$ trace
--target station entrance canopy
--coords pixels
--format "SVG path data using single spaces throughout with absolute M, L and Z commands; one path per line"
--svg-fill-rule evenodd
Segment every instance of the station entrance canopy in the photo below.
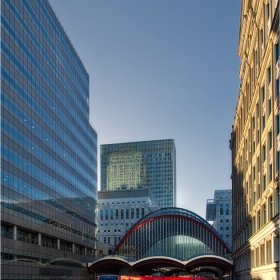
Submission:
M 216 230 L 205 220 L 193 212 L 181 208 L 170 207 L 160 209 L 149 214 L 140 219 L 121 240 L 115 249 L 114 254 L 124 256 L 132 259 L 137 260 L 151 256 L 169 256 L 181 260 L 188 260 L 193 257 L 207 254 L 211 254 L 219 256 L 224 256 L 229 253 L 229 249 Z
M 129 262 L 122 258 L 114 256 L 110 256 L 99 259 L 92 263 L 89 267 L 89 272 L 100 274 L 115 274 L 120 275 L 128 273 L 138 275 L 151 275 L 157 273 L 167 276 L 172 275 L 176 273 L 183 273 L 195 275 L 204 272 L 209 272 L 217 276 L 222 276 L 229 273 L 232 269 L 232 261 L 224 258 L 213 255 L 209 255 L 207 256 L 200 256 L 192 259 L 188 261 L 183 262 L 172 258 L 160 256 L 156 256 L 142 259 L 136 262 Z
M 208 222 L 196 214 L 185 209 L 172 207 L 162 208 L 147 215 L 141 219 L 129 230 L 116 247 L 114 251 L 115 257 L 111 256 L 103 259 L 98 260 L 91 265 L 91 271 L 102 269 L 102 262 L 106 260 L 106 267 L 112 269 L 117 268 L 119 263 L 124 268 L 129 268 L 139 273 L 141 271 L 151 272 L 158 270 L 165 274 L 177 271 L 187 271 L 192 273 L 196 270 L 205 269 L 206 266 L 209 271 L 218 269 L 223 271 L 223 273 L 230 271 L 232 267 L 232 261 L 229 260 L 230 250 L 218 233 Z M 112 265 L 108 262 L 111 257 Z

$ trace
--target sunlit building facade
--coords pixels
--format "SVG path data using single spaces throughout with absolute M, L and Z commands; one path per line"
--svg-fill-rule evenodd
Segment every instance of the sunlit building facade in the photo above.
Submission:
M 101 171 L 101 191 L 119 189 L 126 186 L 128 189 L 142 187 L 148 187 L 153 195 L 159 207 L 170 207 L 176 206 L 176 153 L 174 139 L 167 139 L 165 140 L 159 140 L 136 142 L 111 144 L 101 145 L 100 149 Z
M 97 134 L 89 123 L 89 76 L 48 1 L 25 0 L 25 1 L 1 0 L 1 279 L 76 279 L 80 277 L 88 277 L 86 263 L 92 261 L 95 253 L 97 228 L 95 215 L 97 200 Z
M 279 6 L 279 0 L 269 0 L 261 1 L 243 0 L 241 10 L 238 54 L 241 60 L 239 76 L 240 80 L 240 87 L 230 142 L 230 148 L 232 152 L 232 172 L 233 210 L 232 214 L 233 220 L 233 241 L 234 279 L 279 279 L 279 221 L 280 199 L 279 194 L 280 144 L 280 53 L 279 36 L 280 32 L 279 17 L 280 13 Z

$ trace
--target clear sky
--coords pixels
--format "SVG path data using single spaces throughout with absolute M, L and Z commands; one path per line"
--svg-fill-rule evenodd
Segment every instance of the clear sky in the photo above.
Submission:
M 231 154 L 229 148 L 229 143 L 239 88 L 239 69 L 240 59 L 237 57 L 241 0 L 74 0 L 49 0 L 86 68 L 90 77 L 90 122 L 98 134 L 98 145 L 114 143 L 166 139 L 174 139 L 176 147 L 177 165 L 177 206 L 192 211 L 205 218 L 207 199 L 213 199 L 215 189 L 231 189 Z

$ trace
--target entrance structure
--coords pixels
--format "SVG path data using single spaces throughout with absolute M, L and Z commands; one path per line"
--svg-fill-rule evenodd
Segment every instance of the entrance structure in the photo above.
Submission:
M 232 262 L 229 258 L 230 254 L 230 250 L 214 228 L 205 220 L 196 214 L 185 209 L 172 207 L 162 208 L 145 216 L 136 223 L 122 239 L 116 247 L 114 253 L 115 257 L 112 256 L 101 259 L 93 263 L 90 269 L 92 271 L 100 272 L 106 269 L 130 268 L 133 272 L 149 274 L 157 271 L 166 275 L 171 273 L 183 271 L 194 274 L 198 271 L 214 271 L 220 276 L 231 271 L 232 266 Z M 105 267 L 101 264 L 104 260 Z M 119 256 L 117 261 L 116 256 Z
M 169 207 L 157 210 L 145 216 L 137 222 L 123 238 L 116 247 L 114 253 L 115 254 L 131 258 L 137 260 L 152 256 L 169 256 L 181 260 L 188 260 L 194 257 L 208 254 L 220 256 L 223 256 L 229 253 L 229 249 L 216 230 L 205 220 L 193 212 L 181 208 Z

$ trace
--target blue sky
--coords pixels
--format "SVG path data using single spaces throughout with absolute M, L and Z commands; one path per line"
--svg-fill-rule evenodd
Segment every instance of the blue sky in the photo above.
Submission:
M 90 76 L 90 122 L 98 134 L 98 146 L 104 144 L 174 138 L 176 147 L 177 163 L 177 206 L 192 211 L 205 218 L 207 199 L 213 199 L 215 189 L 231 189 L 231 154 L 229 148 L 229 142 L 239 87 L 239 68 L 240 60 L 237 56 L 241 0 L 118 0 L 49 0 Z

